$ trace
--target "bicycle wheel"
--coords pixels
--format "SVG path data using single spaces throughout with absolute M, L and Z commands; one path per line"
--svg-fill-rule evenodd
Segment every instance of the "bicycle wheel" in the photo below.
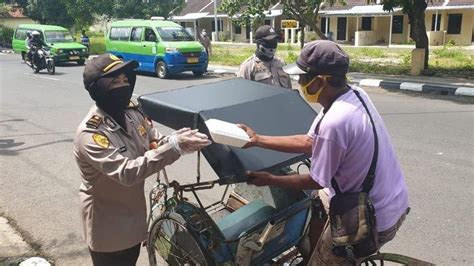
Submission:
M 434 265 L 434 264 L 414 258 L 399 254 L 389 253 L 378 253 L 373 255 L 372 255 L 365 259 L 361 264 L 362 265 L 368 266 L 383 265 L 388 262 L 388 265 L 407 265 L 426 266 L 430 266 Z
M 180 214 L 172 212 L 165 212 L 152 224 L 148 240 L 148 247 L 147 245 L 150 265 L 157 265 L 156 253 L 160 256 L 170 265 L 213 265 L 208 256 L 205 248 L 201 246 L 193 232 L 186 227 L 186 222 Z

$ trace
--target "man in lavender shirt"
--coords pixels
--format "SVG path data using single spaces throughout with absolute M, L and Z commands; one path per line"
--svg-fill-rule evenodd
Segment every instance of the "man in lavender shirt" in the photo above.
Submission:
M 374 204 L 377 218 L 377 230 L 379 234 L 379 247 L 393 239 L 408 210 L 407 188 L 387 130 L 382 119 L 367 94 L 361 88 L 347 85 L 346 73 L 349 67 L 349 59 L 346 53 L 336 44 L 330 41 L 316 41 L 308 44 L 303 48 L 296 64 L 283 68 L 289 75 L 299 75 L 301 90 L 307 101 L 321 104 L 324 108 L 315 119 L 307 135 L 281 136 L 266 136 L 257 134 L 249 127 L 241 125 L 247 132 L 251 140 L 247 147 L 256 146 L 286 152 L 311 153 L 311 163 L 310 174 L 285 176 L 276 176 L 266 172 L 248 172 L 252 178 L 248 183 L 260 186 L 270 185 L 298 189 L 316 189 L 327 213 L 330 199 L 335 193 L 330 180 L 334 178 L 342 192 L 360 192 L 374 155 L 374 136 L 370 119 L 364 107 L 354 91 L 358 91 L 366 105 L 374 121 L 378 138 L 378 153 L 374 184 L 369 194 Z M 331 232 L 324 214 L 322 219 L 313 217 L 309 234 L 311 241 L 311 256 L 307 255 L 305 260 L 308 265 L 351 264 L 351 262 L 332 253 L 332 239 Z

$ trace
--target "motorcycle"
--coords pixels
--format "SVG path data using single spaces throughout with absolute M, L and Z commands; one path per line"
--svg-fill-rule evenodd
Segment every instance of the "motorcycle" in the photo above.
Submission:
M 38 73 L 39 71 L 43 69 L 47 69 L 48 73 L 52 75 L 54 75 L 55 71 L 55 66 L 54 59 L 49 49 L 45 47 L 41 47 L 43 48 L 37 48 L 33 55 L 33 59 L 31 62 L 27 60 L 26 63 L 33 69 L 34 73 Z

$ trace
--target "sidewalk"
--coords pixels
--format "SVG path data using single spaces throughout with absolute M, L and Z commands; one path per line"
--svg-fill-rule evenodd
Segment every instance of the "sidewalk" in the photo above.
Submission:
M 39 257 L 35 257 L 36 253 L 29 244 L 25 242 L 21 235 L 17 232 L 7 219 L 0 217 L 0 265 L 11 266 L 9 265 L 32 266 L 50 266 L 51 264 L 44 259 Z
M 347 75 L 350 81 L 360 86 L 371 87 L 380 87 L 385 89 L 406 90 L 427 93 L 445 95 L 470 96 L 474 96 L 474 80 L 471 80 L 459 78 L 444 78 L 421 76 L 399 76 L 359 73 L 352 72 Z M 233 66 L 211 65 L 207 68 L 209 72 L 219 74 L 234 74 L 238 71 L 238 67 Z

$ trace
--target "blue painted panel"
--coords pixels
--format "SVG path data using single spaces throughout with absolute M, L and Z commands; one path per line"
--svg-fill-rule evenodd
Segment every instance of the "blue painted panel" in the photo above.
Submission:
M 176 74 L 185 71 L 204 71 L 207 69 L 208 61 L 207 54 L 204 52 L 200 53 L 199 58 L 199 63 L 187 63 L 187 58 L 178 52 L 176 53 L 165 53 L 165 56 L 161 59 L 167 64 L 168 72 L 171 74 Z M 128 61 L 131 60 L 135 60 L 139 62 L 139 68 L 136 70 L 142 71 L 155 73 L 155 65 L 157 61 L 162 60 L 155 55 L 145 55 L 128 53 L 107 51 L 108 52 L 123 58 Z M 148 62 L 154 62 L 153 64 Z

